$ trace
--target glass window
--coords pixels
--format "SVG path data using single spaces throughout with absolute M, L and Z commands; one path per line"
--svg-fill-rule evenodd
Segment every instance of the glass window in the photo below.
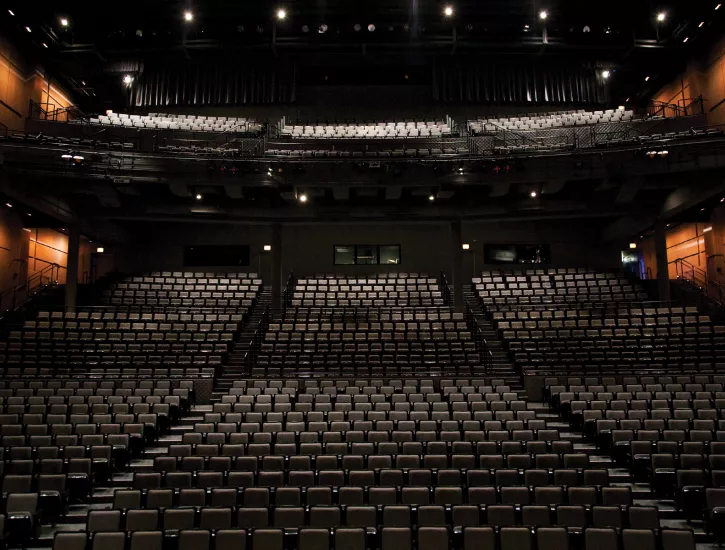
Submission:
M 334 265 L 355 265 L 355 246 L 351 245 L 334 245 Z
M 357 245 L 356 248 L 356 265 L 378 265 L 378 253 L 376 245 Z
M 400 245 L 382 245 L 379 247 L 380 253 L 380 265 L 396 265 L 400 264 Z

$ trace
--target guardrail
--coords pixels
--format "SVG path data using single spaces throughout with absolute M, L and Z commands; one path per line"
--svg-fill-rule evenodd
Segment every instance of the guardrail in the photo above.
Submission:
M 687 282 L 701 291 L 710 298 L 715 301 L 719 306 L 723 306 L 723 300 L 725 296 L 725 285 L 709 278 L 707 271 L 700 268 L 685 259 L 676 259 L 669 263 L 675 265 L 676 278 Z
M 4 312 L 13 311 L 22 305 L 39 292 L 51 286 L 56 286 L 58 283 L 61 266 L 55 263 L 51 263 L 40 271 L 35 273 L 27 278 L 23 284 L 7 289 L 0 293 L 0 309 Z
M 485 373 L 489 374 L 492 368 L 493 360 L 492 352 L 488 345 L 488 343 L 484 336 L 482 331 L 469 302 L 465 301 L 465 311 L 466 321 L 476 345 L 477 350 L 481 356 Z

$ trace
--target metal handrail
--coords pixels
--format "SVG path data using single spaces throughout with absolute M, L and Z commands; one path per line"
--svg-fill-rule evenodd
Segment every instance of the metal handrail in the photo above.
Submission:
M 245 357 L 245 367 L 252 367 L 256 362 L 260 352 L 262 343 L 264 341 L 265 335 L 269 327 L 270 313 L 270 307 L 267 306 L 258 324 L 258 326 L 253 335 L 249 350 Z
M 445 306 L 452 306 L 452 294 L 445 274 L 441 269 L 440 275 L 442 292 Z
M 294 276 L 294 270 L 291 270 L 288 277 L 286 285 L 283 292 L 283 306 L 285 311 L 288 306 L 292 307 L 292 296 L 293 296 L 296 283 L 296 280 Z
M 473 337 L 477 350 L 483 359 L 483 365 L 485 373 L 488 374 L 491 372 L 493 361 L 493 357 L 492 352 L 488 345 L 487 341 L 483 335 L 483 332 L 474 314 L 470 304 L 467 300 L 465 303 L 465 315 L 467 324 L 473 335 Z
M 669 264 L 674 264 L 675 268 L 676 278 L 687 282 L 696 287 L 719 304 L 723 305 L 725 294 L 725 285 L 717 281 L 714 281 L 709 278 L 707 271 L 693 264 L 685 259 L 675 259 Z
M 7 289 L 0 293 L 0 304 L 3 312 L 14 311 L 29 299 L 35 293 L 50 286 L 54 286 L 58 284 L 59 274 L 61 268 L 60 264 L 52 263 L 45 267 L 40 271 L 33 274 L 26 279 L 23 284 Z M 9 299 L 9 306 L 5 305 Z

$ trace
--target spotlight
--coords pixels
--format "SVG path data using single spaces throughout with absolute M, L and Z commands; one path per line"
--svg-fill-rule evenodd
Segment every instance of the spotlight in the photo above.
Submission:
M 645 78 L 645 82 L 648 82 L 650 80 L 650 76 L 646 76 Z
M 462 249 L 465 250 L 469 250 L 470 248 L 470 244 L 462 244 Z
M 25 29 L 28 33 L 32 33 L 32 31 L 30 27 L 26 26 Z
M 12 16 L 15 16 L 15 14 L 12 10 L 8 9 L 8 13 Z
M 13 206 L 12 204 L 8 202 L 7 204 L 6 202 L 6 206 L 9 208 L 12 208 Z
M 538 194 L 537 193 L 536 191 L 531 191 L 530 195 L 532 199 L 533 198 L 536 198 Z
M 432 202 L 435 200 L 435 196 L 434 195 L 430 195 L 428 198 L 429 201 Z
M 608 70 L 603 70 L 601 74 L 603 79 L 608 79 L 610 76 L 610 71 Z
M 190 22 L 193 21 L 193 14 L 192 12 L 187 10 L 187 11 L 184 12 L 184 19 L 186 22 Z
M 375 25 L 371 23 L 371 24 L 367 25 L 369 26 L 367 27 L 369 32 L 374 32 L 376 29 Z
M 42 46 L 47 49 L 48 47 L 46 43 L 44 42 L 43 41 Z
M 264 245 L 263 248 L 264 251 L 267 252 L 271 251 L 272 247 L 271 245 Z
M 203 195 L 199 193 L 197 195 L 196 193 L 195 199 L 199 201 L 203 199 Z
M 546 20 L 548 16 L 548 12 L 546 10 L 542 10 L 539 14 L 539 18 L 542 20 Z
M 300 194 L 298 197 L 299 202 L 304 203 L 306 203 L 308 199 L 307 195 L 303 193 L 304 194 Z
M 123 76 L 123 81 L 126 85 L 130 85 L 133 81 L 133 77 L 131 75 L 127 74 Z
M 318 32 L 319 34 L 323 34 L 327 32 L 328 28 L 329 27 L 325 24 L 321 24 L 318 28 Z
M 664 22 L 666 19 L 666 13 L 664 12 L 659 12 L 656 17 L 657 22 Z
M 631 249 L 635 249 L 637 248 L 637 244 L 634 242 L 630 242 L 629 244 L 629 248 Z
M 63 27 L 67 27 L 69 24 L 69 22 L 67 18 L 61 18 L 60 21 L 61 26 Z
M 706 21 L 702 21 L 698 26 L 698 28 L 702 28 L 704 26 L 705 22 Z
M 450 5 L 449 5 L 444 8 L 444 14 L 446 17 L 450 17 L 453 16 L 454 12 L 454 8 Z
M 285 10 L 281 8 L 279 10 L 278 8 L 276 15 L 278 20 L 283 20 L 285 19 L 287 14 Z

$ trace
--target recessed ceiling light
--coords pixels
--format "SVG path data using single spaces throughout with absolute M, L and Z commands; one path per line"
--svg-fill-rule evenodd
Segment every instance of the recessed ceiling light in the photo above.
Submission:
M 531 198 L 536 198 L 537 196 L 537 192 L 532 190 L 530 194 Z
M 432 202 L 435 200 L 435 196 L 433 195 L 429 195 L 428 200 Z
M 454 12 L 454 8 L 450 5 L 447 5 L 444 9 L 444 15 L 447 17 L 449 17 L 453 16 Z
M 542 20 L 546 20 L 548 16 L 548 12 L 546 10 L 542 10 L 539 14 L 539 18 Z
M 308 199 L 307 195 L 303 193 L 304 194 L 300 194 L 298 197 L 299 202 L 306 203 Z
M 656 17 L 656 20 L 659 22 L 664 22 L 666 18 L 666 13 L 664 12 L 659 12 Z
M 609 78 L 611 73 L 610 72 L 609 70 L 603 70 L 601 74 L 603 79 L 607 79 Z
M 69 25 L 69 22 L 67 18 L 61 18 L 60 21 L 61 26 L 66 27 Z
M 202 200 L 203 198 L 202 194 L 196 194 L 196 197 L 195 195 L 196 200 Z
M 130 75 L 128 74 L 123 77 L 123 82 L 128 85 L 130 85 L 133 81 L 133 77 Z
M 278 8 L 276 15 L 278 20 L 283 20 L 285 19 L 287 14 L 285 9 L 280 8 L 279 10 Z
M 193 14 L 192 12 L 187 10 L 184 14 L 184 20 L 187 22 L 191 22 L 193 19 Z

